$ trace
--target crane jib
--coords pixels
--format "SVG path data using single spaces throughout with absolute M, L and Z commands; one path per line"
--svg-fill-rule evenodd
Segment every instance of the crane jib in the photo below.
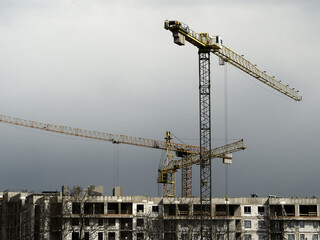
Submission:
M 100 132 L 77 128 L 70 127 L 61 125 L 57 125 L 32 121 L 19 118 L 2 115 L 0 115 L 0 122 L 24 127 L 37 129 L 52 132 L 80 137 L 87 138 L 103 141 L 108 141 L 117 144 L 122 144 L 133 145 L 143 147 L 147 147 L 165 150 L 167 148 L 165 141 L 136 137 L 124 135 L 120 135 Z M 240 141 L 216 148 L 211 151 L 212 158 L 223 158 L 223 154 L 230 153 L 237 151 L 241 149 L 245 149 L 244 144 L 242 139 Z M 189 145 L 178 143 L 172 143 L 172 150 L 176 152 L 180 152 L 186 155 L 194 154 L 199 155 L 200 153 L 200 146 Z
M 186 24 L 176 20 L 168 21 L 167 19 L 165 22 L 165 29 L 170 30 L 173 34 L 174 39 L 174 43 L 181 45 L 185 45 L 185 41 L 187 41 L 193 45 L 200 49 L 210 49 L 212 53 L 216 55 L 224 61 L 229 63 L 236 67 L 279 92 L 297 101 L 301 101 L 302 98 L 295 89 L 291 88 L 275 78 L 270 76 L 256 67 L 256 66 L 242 56 L 236 53 L 222 44 L 222 40 L 220 36 L 215 36 L 211 37 L 208 33 L 198 33 L 194 31 Z

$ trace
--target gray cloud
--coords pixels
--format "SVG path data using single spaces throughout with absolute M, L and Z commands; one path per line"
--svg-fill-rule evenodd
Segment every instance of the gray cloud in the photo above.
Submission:
M 177 19 L 185 22 L 196 31 L 222 35 L 227 46 L 240 53 L 283 81 L 300 90 L 303 96 L 302 103 L 292 102 L 228 65 L 229 138 L 235 139 L 244 138 L 248 149 L 234 155 L 234 164 L 229 167 L 230 196 L 246 196 L 254 192 L 264 195 L 273 194 L 289 196 L 296 195 L 319 195 L 315 184 L 320 181 L 317 171 L 319 164 L 316 152 L 319 141 L 319 112 L 317 108 L 320 84 L 317 77 L 319 30 L 319 4 L 315 1 L 289 1 L 261 3 L 246 1 L 239 4 L 234 1 L 222 2 L 203 1 L 199 4 L 192 1 L 183 4 L 155 1 L 116 2 L 94 1 L 0 1 L 0 72 L 1 84 L 0 91 L 1 113 L 37 121 L 47 122 L 106 132 L 161 139 L 168 129 L 189 144 L 198 144 L 198 87 L 197 50 L 189 44 L 184 47 L 174 45 L 170 32 L 163 30 L 163 20 L 168 19 Z M 63 184 L 76 185 L 103 184 L 109 194 L 113 185 L 115 147 L 111 144 L 40 132 L 1 124 L 0 153 L 2 164 L 0 171 L 0 188 L 57 189 Z M 156 176 L 161 151 L 120 145 L 120 182 L 126 194 L 157 194 Z M 213 128 L 214 146 L 224 145 L 224 135 L 223 76 L 224 68 L 217 66 L 217 59 L 212 55 L 213 105 Z M 219 160 L 214 160 L 213 173 L 214 196 L 225 195 L 225 168 Z M 198 168 L 194 166 L 194 193 L 199 194 Z

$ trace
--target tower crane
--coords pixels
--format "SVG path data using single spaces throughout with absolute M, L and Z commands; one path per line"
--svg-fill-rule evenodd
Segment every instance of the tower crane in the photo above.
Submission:
M 159 170 L 158 182 L 162 182 L 165 186 L 164 197 L 175 197 L 175 174 L 177 170 L 189 164 L 199 164 L 198 158 L 199 160 L 200 149 L 198 146 L 176 143 L 172 142 L 171 139 L 170 132 L 166 132 L 166 141 L 156 140 L 138 137 L 124 135 L 120 135 L 100 132 L 77 128 L 34 121 L 27 120 L 19 118 L 2 115 L 0 115 L 0 122 L 8 124 L 31 128 L 68 135 L 110 142 L 120 144 L 124 144 L 159 149 L 166 150 L 166 158 L 169 159 L 168 155 L 172 156 L 172 152 L 180 153 L 178 155 L 182 157 L 181 160 L 174 160 L 171 157 Z M 245 149 L 243 142 L 242 140 L 213 149 L 211 153 L 211 158 L 230 158 L 231 153 Z M 184 156 L 188 156 L 188 159 L 192 159 L 192 161 L 188 160 L 188 162 L 184 160 Z
M 227 62 L 281 93 L 297 101 L 303 100 L 297 91 L 284 84 L 260 70 L 257 67 L 242 56 L 236 53 L 223 45 L 222 37 L 218 36 L 211 36 L 207 33 L 198 33 L 190 29 L 188 25 L 176 20 L 166 20 L 164 24 L 164 28 L 171 31 L 174 39 L 174 43 L 181 46 L 185 45 L 185 41 L 187 41 L 198 48 L 199 66 L 199 102 L 200 136 L 200 192 L 201 214 L 201 239 L 208 239 L 211 235 L 211 228 L 205 229 L 203 219 L 208 218 L 205 216 L 211 216 L 211 203 L 212 191 L 211 168 L 211 158 L 210 154 L 211 150 L 211 124 L 210 73 L 210 53 L 217 55 L 222 61 Z
M 173 146 L 171 141 L 172 139 L 170 132 L 166 132 L 166 151 L 164 163 L 158 170 L 158 183 L 164 183 L 164 197 L 175 197 L 175 174 L 179 169 L 183 170 L 184 169 L 192 169 L 192 165 L 200 165 L 200 159 L 199 157 L 200 151 L 192 153 L 190 152 L 176 151 L 177 156 L 182 158 L 174 161 L 172 150 Z M 242 138 L 241 140 L 216 148 L 211 151 L 211 158 L 222 158 L 224 162 L 230 162 L 232 158 L 232 153 L 242 150 L 246 148 L 243 143 Z M 192 172 L 187 175 L 183 176 L 185 181 L 181 180 L 181 197 L 192 197 Z

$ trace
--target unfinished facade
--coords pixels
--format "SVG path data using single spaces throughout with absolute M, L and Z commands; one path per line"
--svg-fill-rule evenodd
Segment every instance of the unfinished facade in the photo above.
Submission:
M 163 239 L 200 239 L 200 205 L 199 198 L 165 198 L 141 196 L 121 196 L 121 189 L 116 189 L 113 196 L 103 196 L 103 188 L 91 186 L 85 189 L 75 187 L 71 190 L 64 185 L 61 192 L 43 192 L 38 194 L 34 193 L 5 191 L 0 193 L 0 240 L 28 239 L 46 239 L 55 240 L 59 239 L 74 240 L 80 239 L 93 240 L 108 240 L 124 239 L 131 240 L 154 239 L 158 240 Z M 261 240 L 265 239 L 312 240 L 318 240 L 320 232 L 319 224 L 320 218 L 320 199 L 314 198 L 285 198 L 271 197 L 265 198 L 252 197 L 248 198 L 232 198 L 226 203 L 225 198 L 213 198 L 212 221 L 212 238 L 219 240 Z

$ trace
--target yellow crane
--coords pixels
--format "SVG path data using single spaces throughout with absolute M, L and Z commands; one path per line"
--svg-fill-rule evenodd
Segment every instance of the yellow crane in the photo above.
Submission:
M 158 183 L 164 183 L 164 197 L 175 197 L 175 173 L 180 169 L 182 170 L 187 169 L 187 171 L 192 170 L 192 165 L 200 165 L 200 150 L 192 153 L 183 151 L 176 151 L 174 150 L 173 146 L 172 139 L 170 132 L 166 132 L 166 150 L 164 162 L 158 170 Z M 211 151 L 211 158 L 222 158 L 224 162 L 226 161 L 230 162 L 232 158 L 232 153 L 242 150 L 246 148 L 244 145 L 242 138 L 241 140 L 222 146 L 215 148 Z M 192 172 L 184 175 L 182 171 L 182 177 L 181 186 L 181 197 L 192 197 Z M 182 159 L 175 160 L 173 157 L 173 150 Z
M 181 184 L 181 197 L 192 197 L 192 165 L 200 165 L 200 151 L 192 153 L 188 152 L 176 151 L 177 156 L 182 158 L 181 159 L 175 160 L 172 153 L 172 138 L 170 132 L 167 132 L 165 137 L 167 145 L 164 163 L 162 165 L 158 170 L 159 173 L 158 178 L 158 183 L 164 183 L 164 196 L 171 197 L 175 196 L 175 173 L 180 169 L 182 170 L 181 175 L 182 175 Z M 216 148 L 211 151 L 211 158 L 222 158 L 224 162 L 230 163 L 232 158 L 232 153 L 242 150 L 246 148 L 244 145 L 242 138 L 241 140 Z M 182 172 L 184 171 L 188 171 L 188 173 Z
M 159 169 L 158 182 L 164 183 L 164 197 L 175 197 L 175 174 L 179 168 L 185 167 L 187 163 L 184 159 L 185 156 L 188 156 L 188 164 L 199 164 L 199 160 L 200 148 L 197 146 L 171 142 L 170 132 L 166 132 L 166 141 L 156 140 L 138 137 L 106 133 L 71 127 L 27 120 L 19 118 L 2 115 L 0 115 L 0 122 L 24 127 L 37 129 L 41 130 L 80 137 L 115 143 L 120 144 L 124 144 L 159 149 L 166 150 L 166 159 L 167 163 Z M 229 158 L 231 153 L 245 149 L 243 142 L 242 140 L 230 144 L 219 147 L 212 150 L 212 158 Z M 172 152 L 178 153 L 182 158 L 181 160 L 173 160 Z
M 187 41 L 198 48 L 199 64 L 199 95 L 200 135 L 200 192 L 201 214 L 202 219 L 208 218 L 204 216 L 211 216 L 211 203 L 212 191 L 211 168 L 211 104 L 210 93 L 211 89 L 210 72 L 210 53 L 217 55 L 223 62 L 227 62 L 281 93 L 297 101 L 303 100 L 297 91 L 284 84 L 257 68 L 257 67 L 242 56 L 236 53 L 223 45 L 222 37 L 218 36 L 211 36 L 207 33 L 198 33 L 190 28 L 188 25 L 176 20 L 166 20 L 164 23 L 164 28 L 171 31 L 174 39 L 174 43 L 181 46 L 185 45 L 185 41 Z M 211 227 L 205 227 L 203 221 L 201 221 L 201 239 L 207 239 L 211 238 Z

